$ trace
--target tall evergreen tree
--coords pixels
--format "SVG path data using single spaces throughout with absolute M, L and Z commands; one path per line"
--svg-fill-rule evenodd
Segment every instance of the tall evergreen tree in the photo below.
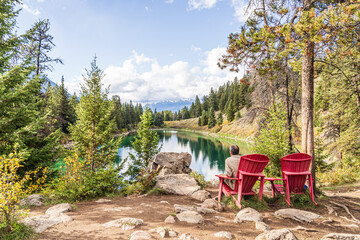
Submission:
M 71 100 L 69 95 L 64 85 L 64 78 L 62 75 L 61 84 L 58 89 L 57 96 L 58 94 L 58 104 L 57 102 L 58 117 L 57 121 L 62 132 L 67 133 L 69 133 L 69 128 L 70 124 L 74 124 L 75 122 L 74 110 L 72 105 L 71 104 Z
M 202 110 L 202 108 L 200 100 L 198 96 L 196 96 L 195 101 L 195 117 L 197 117 L 201 116 Z
M 216 122 L 214 110 L 212 107 L 209 109 L 208 116 L 208 128 L 211 128 L 215 126 Z
M 112 102 L 107 99 L 108 91 L 106 88 L 103 93 L 101 80 L 103 79 L 103 73 L 96 64 L 96 56 L 91 63 L 91 69 L 86 71 L 86 76 L 84 76 L 84 83 L 81 87 L 81 98 L 76 110 L 78 119 L 75 125 L 71 125 L 70 129 L 71 135 L 82 155 L 89 165 L 90 169 L 94 171 L 97 169 L 105 166 L 113 161 L 119 145 L 121 138 L 115 139 L 113 136 L 113 132 L 115 121 L 111 119 Z
M 53 42 L 53 36 L 49 35 L 50 25 L 50 21 L 47 19 L 44 20 L 38 20 L 26 34 L 25 38 L 27 41 L 27 46 L 25 49 L 25 55 L 31 58 L 36 68 L 36 74 L 37 76 L 43 73 L 47 70 L 52 70 L 53 68 L 52 63 L 63 63 L 60 58 L 54 58 L 50 57 L 48 53 L 50 52 L 55 45 Z
M 131 160 L 132 158 L 132 163 L 129 168 L 128 173 L 133 178 L 137 176 L 141 170 L 145 170 L 152 156 L 160 152 L 161 146 L 159 148 L 159 138 L 158 134 L 150 129 L 153 123 L 152 112 L 149 108 L 146 108 L 144 112 L 141 117 L 141 120 L 139 128 L 137 132 L 137 136 L 132 143 L 134 149 L 136 154 L 130 154 Z
M 58 142 L 58 135 L 54 134 L 50 134 L 44 129 L 46 121 L 44 110 L 44 99 L 40 97 L 43 80 L 34 76 L 34 68 L 30 62 L 24 60 L 17 61 L 18 50 L 23 43 L 23 39 L 15 34 L 16 20 L 19 11 L 16 10 L 16 5 L 20 1 L 12 0 L 1 1 L 0 9 L 0 74 L 0 154 L 9 154 L 15 150 L 23 152 L 25 157 L 24 166 L 24 170 L 32 170 L 41 165 L 50 165 L 55 156 Z

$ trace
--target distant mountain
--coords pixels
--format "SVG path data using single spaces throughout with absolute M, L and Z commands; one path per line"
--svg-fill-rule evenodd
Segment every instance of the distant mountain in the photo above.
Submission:
M 190 107 L 193 100 L 180 100 L 178 101 L 164 101 L 151 104 L 146 104 L 146 106 L 148 106 L 154 111 L 156 108 L 157 112 L 158 112 L 166 110 L 169 110 L 173 112 L 181 110 L 183 107 L 187 106 L 188 108 Z

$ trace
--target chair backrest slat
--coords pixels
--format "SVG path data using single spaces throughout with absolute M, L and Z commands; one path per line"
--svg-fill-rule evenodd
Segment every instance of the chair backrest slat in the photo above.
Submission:
M 269 161 L 269 159 L 267 156 L 260 154 L 251 154 L 247 155 L 241 156 L 238 169 L 237 176 L 237 177 L 241 176 L 239 171 L 242 171 L 250 173 L 259 173 L 263 172 L 264 169 Z M 243 193 L 247 193 L 250 192 L 253 186 L 258 179 L 258 177 L 254 177 L 246 176 L 243 181 Z M 238 183 L 236 180 L 235 189 L 233 190 L 237 190 L 239 186 L 238 187 Z
M 295 153 L 282 157 L 281 159 L 281 163 L 283 179 L 285 177 L 283 171 L 294 172 L 301 172 L 308 171 L 311 163 L 312 158 L 310 155 L 303 153 Z M 289 179 L 289 187 L 290 192 L 292 192 L 299 193 L 303 191 L 306 179 L 306 176 L 290 176 Z

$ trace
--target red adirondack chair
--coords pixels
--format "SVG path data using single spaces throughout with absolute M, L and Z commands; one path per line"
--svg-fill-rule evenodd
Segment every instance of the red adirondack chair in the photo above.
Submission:
M 275 193 L 286 194 L 286 198 L 285 199 L 289 207 L 291 207 L 290 198 L 290 193 L 300 194 L 304 194 L 304 188 L 306 179 L 308 178 L 310 187 L 309 185 L 311 199 L 313 203 L 317 206 L 317 204 L 314 199 L 313 186 L 313 179 L 309 170 L 309 168 L 312 158 L 310 155 L 303 153 L 294 153 L 281 158 L 282 179 L 272 178 L 265 178 L 265 181 L 270 181 L 272 186 L 272 194 L 274 198 Z M 274 180 L 283 180 L 283 185 L 274 184 Z M 286 192 L 284 192 L 284 187 L 285 189 Z
M 236 204 L 240 209 L 242 208 L 241 203 L 242 195 L 253 195 L 256 193 L 252 189 L 256 181 L 259 180 L 260 184 L 259 197 L 261 202 L 265 177 L 263 173 L 262 173 L 269 160 L 267 156 L 260 154 L 248 154 L 250 155 L 241 156 L 236 178 L 229 177 L 225 175 L 216 175 L 220 179 L 219 187 L 219 191 L 218 200 L 220 203 L 223 192 L 227 196 L 231 195 L 234 200 Z M 235 184 L 234 189 L 231 189 L 225 182 L 224 184 L 224 179 L 231 179 L 235 180 Z M 238 195 L 237 199 L 233 196 L 234 194 Z

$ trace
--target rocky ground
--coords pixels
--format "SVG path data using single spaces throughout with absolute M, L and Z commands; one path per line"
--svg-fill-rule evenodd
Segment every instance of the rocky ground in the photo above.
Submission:
M 188 196 L 170 195 L 156 195 L 120 197 L 76 203 L 74 209 L 70 211 L 65 210 L 62 217 L 66 216 L 64 221 L 51 227 L 40 233 L 40 239 L 77 239 L 154 239 L 171 238 L 169 234 L 175 239 L 276 239 L 360 239 L 360 209 L 360 187 L 348 187 L 325 191 L 327 198 L 321 201 L 319 207 L 312 209 L 302 218 L 300 213 L 296 213 L 293 219 L 285 218 L 278 213 L 279 207 L 271 207 L 265 211 L 259 211 L 260 215 L 247 209 L 243 211 L 242 216 L 236 210 L 225 208 L 222 212 L 208 213 L 200 208 L 202 203 Z M 30 216 L 46 216 L 45 214 L 51 206 L 34 207 L 30 212 Z M 328 235 L 332 233 L 354 234 L 350 237 Z M 217 193 L 217 189 L 213 187 L 208 190 L 214 198 Z M 282 231 L 282 237 L 275 237 L 280 233 L 271 231 L 281 229 L 287 229 Z M 214 235 L 223 231 L 227 232 L 218 237 Z M 186 213 L 179 213 L 187 210 L 194 210 Z M 248 216 L 255 217 L 251 221 Z M 322 216 L 317 219 L 315 214 Z M 125 220 L 121 218 L 136 218 Z M 327 234 L 330 238 L 323 238 Z M 240 217 L 246 220 L 241 221 Z M 49 214 L 48 219 L 52 218 Z

